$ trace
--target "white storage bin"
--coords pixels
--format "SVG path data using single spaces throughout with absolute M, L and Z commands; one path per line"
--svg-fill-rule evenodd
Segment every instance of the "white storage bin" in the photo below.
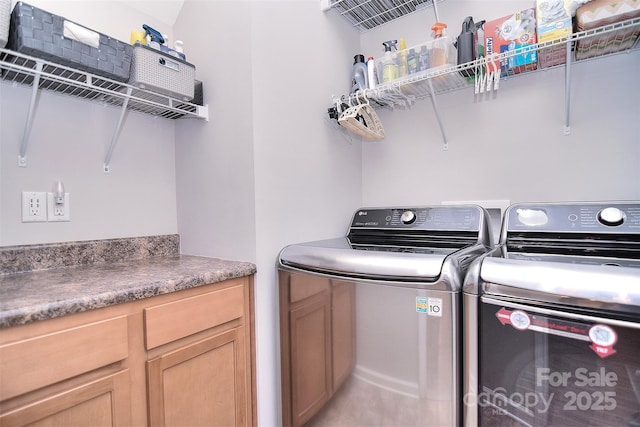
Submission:
M 134 86 L 153 91 L 177 98 L 183 101 L 191 101 L 194 97 L 195 71 L 195 66 L 178 58 L 149 47 L 136 44 L 133 48 L 133 53 L 129 83 Z

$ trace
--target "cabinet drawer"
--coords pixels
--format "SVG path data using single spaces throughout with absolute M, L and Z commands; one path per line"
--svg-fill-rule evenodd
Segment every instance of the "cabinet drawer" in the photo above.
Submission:
M 159 346 L 244 316 L 244 285 L 239 285 L 176 301 L 148 308 L 144 310 L 146 349 L 149 350 Z
M 0 346 L 0 401 L 26 393 L 127 358 L 128 354 L 128 324 L 126 315 L 114 318 L 18 341 Z
M 46 397 L 25 405 L 9 412 L 0 414 L 0 427 L 21 427 L 26 425 L 47 426 L 124 426 L 131 425 L 130 390 L 129 371 L 125 369 L 121 371 Z

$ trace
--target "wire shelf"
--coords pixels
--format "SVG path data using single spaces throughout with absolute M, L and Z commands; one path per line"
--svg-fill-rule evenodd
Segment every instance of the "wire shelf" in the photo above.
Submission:
M 328 109 L 329 118 L 339 119 L 345 107 L 356 106 L 365 102 L 375 107 L 385 107 L 392 108 L 396 106 L 406 107 L 412 105 L 417 99 L 430 98 L 443 140 L 443 149 L 448 150 L 448 142 L 444 126 L 439 111 L 436 95 L 456 90 L 475 86 L 475 93 L 481 93 L 498 89 L 498 82 L 502 78 L 560 66 L 565 67 L 565 117 L 563 130 L 564 136 L 571 133 L 570 119 L 571 103 L 571 65 L 575 62 L 581 62 L 627 52 L 638 49 L 640 37 L 640 18 L 635 18 L 589 30 L 578 32 L 566 37 L 526 46 L 513 50 L 480 58 L 474 61 L 454 66 L 444 66 L 405 76 L 379 85 L 372 89 L 367 89 L 352 94 L 333 97 L 333 106 Z M 501 64 L 512 57 L 534 51 L 538 53 L 538 61 L 515 69 L 501 70 Z M 487 68 L 502 71 L 490 74 L 486 73 Z M 480 79 L 476 80 L 474 76 L 487 77 L 486 84 Z
M 433 0 L 331 0 L 330 7 L 334 9 L 353 26 L 358 28 L 362 32 L 369 30 L 401 17 L 429 7 L 433 7 Z M 439 4 L 445 0 L 438 0 Z
M 56 93 L 121 107 L 128 99 L 127 109 L 151 115 L 172 119 L 188 117 L 207 119 L 209 114 L 205 107 L 178 100 L 173 98 L 85 72 L 6 49 L 0 49 L 0 77 L 3 81 L 22 85 L 33 86 L 34 81 L 38 81 L 38 88 Z
M 365 96 L 374 102 L 374 105 L 389 107 L 409 105 L 417 100 L 469 87 L 474 85 L 474 79 L 463 75 L 471 71 L 478 73 L 489 64 L 498 64 L 518 55 L 536 50 L 540 57 L 546 57 L 548 66 L 541 68 L 539 64 L 535 63 L 513 70 L 503 70 L 502 74 L 503 78 L 536 71 L 542 71 L 567 64 L 567 43 L 570 43 L 570 63 L 581 62 L 636 50 L 640 42 L 640 17 L 585 31 L 574 33 L 570 36 L 549 41 L 526 46 L 489 57 L 484 57 L 468 63 L 427 70 L 378 85 L 375 89 L 365 89 Z M 339 100 L 350 105 L 358 103 L 358 97 L 354 94 L 341 96 Z

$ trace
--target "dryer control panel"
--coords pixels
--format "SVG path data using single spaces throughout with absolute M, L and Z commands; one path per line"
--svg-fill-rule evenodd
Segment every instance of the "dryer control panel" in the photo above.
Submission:
M 381 208 L 363 208 L 356 211 L 351 223 L 351 228 L 382 229 L 400 230 L 409 228 L 418 230 L 449 231 L 480 231 L 486 219 L 484 210 L 478 206 L 437 206 L 432 207 Z
M 640 203 L 612 203 L 591 203 L 563 205 L 564 204 L 512 205 L 507 212 L 507 234 L 511 231 L 562 232 L 632 234 L 640 233 Z

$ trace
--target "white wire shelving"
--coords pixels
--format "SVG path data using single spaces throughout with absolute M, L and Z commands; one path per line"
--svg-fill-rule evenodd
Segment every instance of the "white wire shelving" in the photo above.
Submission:
M 325 4 L 321 6 L 325 9 L 334 9 L 353 26 L 357 28 L 362 32 L 372 29 L 403 16 L 434 6 L 434 0 L 322 0 Z M 445 0 L 438 0 L 437 3 L 441 3 Z
M 465 71 L 473 71 L 473 74 L 481 75 L 488 64 L 501 63 L 509 58 L 536 50 L 538 57 L 545 55 L 548 61 L 554 65 L 542 69 L 539 64 L 532 64 L 519 69 L 516 75 L 512 70 L 502 71 L 502 79 L 565 66 L 565 114 L 564 135 L 570 134 L 570 104 L 571 70 L 572 64 L 606 57 L 615 54 L 622 54 L 637 50 L 640 43 L 640 18 L 635 18 L 576 33 L 566 37 L 526 46 L 518 49 L 487 57 L 480 58 L 475 61 L 453 66 L 445 66 L 406 76 L 377 86 L 373 89 L 365 89 L 364 93 L 344 95 L 333 98 L 334 104 L 341 103 L 348 105 L 354 105 L 361 102 L 363 98 L 370 100 L 373 107 L 406 107 L 411 105 L 417 100 L 430 98 L 434 104 L 434 109 L 444 141 L 444 149 L 448 148 L 444 127 L 440 118 L 436 99 L 438 95 L 453 91 L 475 87 L 474 77 L 464 77 Z M 583 59 L 576 59 L 576 51 L 581 53 Z
M 148 90 L 144 90 L 124 83 L 113 80 L 6 49 L 0 49 L 0 79 L 5 83 L 32 87 L 31 97 L 18 157 L 18 166 L 27 167 L 27 152 L 30 132 L 35 113 L 38 95 L 41 90 L 114 106 L 121 110 L 118 122 L 115 127 L 103 166 L 103 172 L 110 173 L 109 165 L 128 111 L 134 111 L 166 119 L 191 118 L 208 120 L 208 106 L 190 103 Z

